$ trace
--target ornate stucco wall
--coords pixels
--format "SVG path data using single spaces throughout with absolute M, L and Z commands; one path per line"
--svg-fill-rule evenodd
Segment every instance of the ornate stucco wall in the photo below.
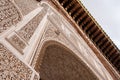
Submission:
M 78 58 L 80 58 L 83 63 L 88 67 L 90 71 L 96 75 L 98 79 L 105 80 L 111 80 L 113 79 L 109 73 L 97 57 L 92 50 L 84 40 L 77 32 L 71 24 L 57 11 L 52 4 L 46 1 L 38 2 L 34 0 L 1 0 L 0 3 L 0 80 L 10 79 L 17 80 L 25 79 L 26 80 L 39 80 L 40 78 L 40 71 L 36 70 L 41 67 L 39 62 L 41 62 L 41 59 L 39 60 L 40 57 L 41 52 L 43 46 L 46 42 L 53 41 L 57 42 L 63 45 L 73 52 Z

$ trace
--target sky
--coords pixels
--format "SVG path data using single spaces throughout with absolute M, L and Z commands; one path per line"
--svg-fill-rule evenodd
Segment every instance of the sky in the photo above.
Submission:
M 120 0 L 81 0 L 81 1 L 83 4 L 95 19 L 98 23 L 104 30 L 116 45 L 120 50 Z

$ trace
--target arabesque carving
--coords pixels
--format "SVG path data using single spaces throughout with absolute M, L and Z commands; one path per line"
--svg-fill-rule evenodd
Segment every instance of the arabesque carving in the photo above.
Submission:
M 32 71 L 32 70 L 28 67 L 14 55 L 13 54 L 13 53 L 8 50 L 4 45 L 0 43 L 0 80 L 30 80 L 31 79 Z
M 45 11 L 42 11 L 38 14 L 30 21 L 22 28 L 18 31 L 17 32 L 18 35 L 27 42 L 28 42 L 34 33 L 40 23 L 43 18 L 45 14 Z
M 20 20 L 21 22 L 22 17 L 21 14 L 18 9 L 15 5 L 11 0 L 0 0 L 0 33 L 1 33 L 10 28 L 11 26 L 17 24 Z

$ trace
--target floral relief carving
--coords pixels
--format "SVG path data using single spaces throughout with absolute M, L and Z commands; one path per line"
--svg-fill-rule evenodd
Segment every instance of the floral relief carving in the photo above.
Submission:
M 14 55 L 3 45 L 0 43 L 0 80 L 30 80 L 31 79 L 32 71 L 32 70 L 21 61 Z
M 13 25 L 19 23 L 17 22 L 21 21 L 22 17 L 19 11 L 15 5 L 14 3 L 9 0 L 0 0 L 0 33 L 1 33 L 8 29 Z

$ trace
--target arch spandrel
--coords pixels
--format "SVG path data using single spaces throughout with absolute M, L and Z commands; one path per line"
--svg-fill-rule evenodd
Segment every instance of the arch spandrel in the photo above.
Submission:
M 64 45 L 72 51 L 74 52 L 74 54 L 78 56 L 93 72 L 94 73 L 95 73 L 98 78 L 99 76 L 99 79 L 112 79 L 111 77 L 104 67 L 99 60 L 95 55 L 94 53 L 87 44 L 82 38 L 80 35 L 79 37 L 77 33 L 74 29 L 71 24 L 68 23 L 63 16 L 61 16 L 58 12 L 51 8 L 51 6 L 46 3 L 41 3 L 47 6 L 49 6 L 48 10 L 49 14 L 47 16 L 47 20 L 44 26 L 45 29 L 42 31 L 44 32 L 40 40 L 38 47 L 36 49 L 34 57 L 32 61 L 31 62 L 31 66 L 33 66 L 34 67 L 38 58 L 43 45 L 46 41 L 50 41 L 53 40 L 59 42 Z

